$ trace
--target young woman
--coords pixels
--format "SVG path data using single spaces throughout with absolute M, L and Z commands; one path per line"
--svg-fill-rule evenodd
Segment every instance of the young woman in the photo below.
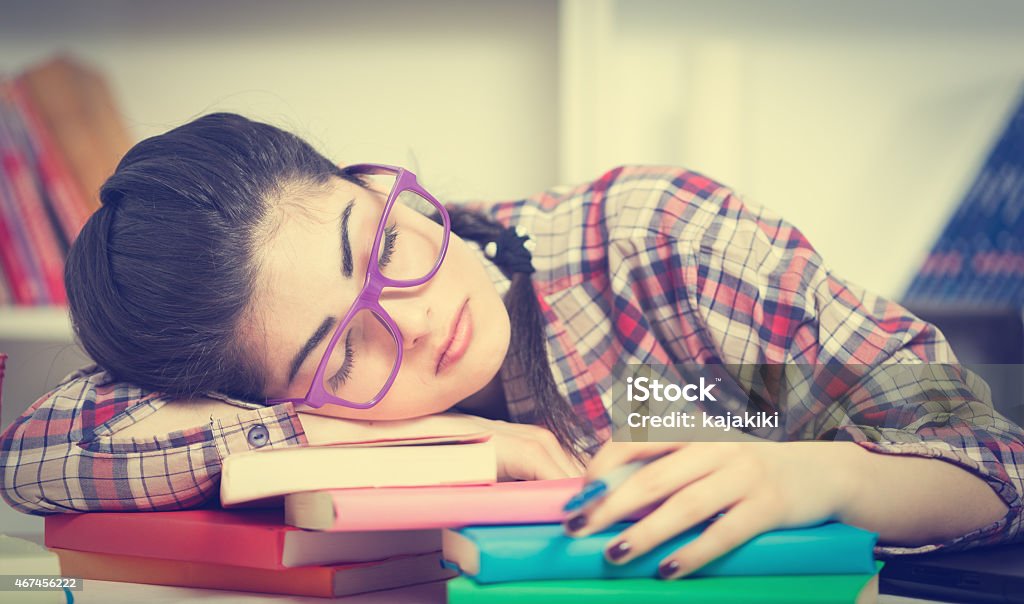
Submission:
M 1021 534 L 1023 432 L 984 404 L 988 388 L 968 371 L 889 389 L 875 369 L 896 363 L 956 363 L 941 333 L 897 305 L 838 279 L 796 228 L 703 175 L 670 167 L 620 166 L 588 184 L 555 188 L 523 200 L 442 206 L 405 170 L 369 165 L 338 167 L 291 133 L 232 114 L 213 114 L 142 142 L 129 151 L 99 193 L 104 205 L 88 220 L 67 259 L 66 280 L 76 337 L 97 364 L 70 374 L 2 434 L 3 497 L 20 511 L 39 514 L 94 510 L 161 510 L 187 508 L 215 500 L 221 458 L 235 451 L 327 441 L 340 427 L 419 430 L 441 420 L 493 430 L 503 478 L 595 477 L 630 460 L 659 456 L 600 503 L 567 520 L 565 529 L 576 536 L 599 530 L 640 507 L 658 506 L 608 546 L 608 560 L 622 564 L 707 517 L 725 512 L 699 539 L 663 560 L 663 577 L 680 577 L 765 530 L 833 518 L 879 532 L 885 554 L 1009 541 Z M 870 369 L 845 391 L 830 394 L 859 402 L 834 417 L 811 416 L 814 406 L 787 411 L 793 425 L 814 426 L 813 442 L 611 443 L 610 392 L 619 365 L 628 364 L 856 364 Z

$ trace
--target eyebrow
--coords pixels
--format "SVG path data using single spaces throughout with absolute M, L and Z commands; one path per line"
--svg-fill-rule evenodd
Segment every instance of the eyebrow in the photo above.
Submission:
M 288 379 L 288 387 L 292 384 L 297 373 L 308 356 L 328 334 L 333 325 L 337 322 L 338 318 L 334 316 L 327 316 L 313 334 L 302 347 L 291 362 Z M 351 278 L 353 269 L 353 262 L 349 236 L 348 224 L 355 200 L 353 197 L 345 207 L 340 218 L 340 230 L 342 261 L 342 275 L 347 278 Z

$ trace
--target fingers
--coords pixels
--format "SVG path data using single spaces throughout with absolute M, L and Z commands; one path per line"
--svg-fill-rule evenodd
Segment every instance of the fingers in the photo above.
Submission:
M 510 444 L 505 444 L 500 447 L 499 456 L 499 472 L 507 478 L 518 480 L 550 480 L 569 477 L 568 473 L 553 459 L 544 446 L 539 441 L 512 437 L 506 437 L 514 441 Z
M 598 532 L 640 510 L 660 501 L 698 481 L 722 466 L 724 461 L 720 448 L 695 446 L 669 454 L 644 466 L 601 500 L 583 510 L 582 514 L 586 516 L 586 522 L 581 529 L 572 532 L 575 538 Z M 567 526 L 580 527 L 580 520 L 570 517 L 566 522 Z M 711 510 L 709 515 L 718 510 Z
M 565 477 L 571 477 L 580 476 L 582 473 L 580 465 L 574 462 L 573 458 L 566 452 L 553 434 L 548 430 L 544 428 L 531 426 L 531 428 L 536 428 L 534 438 L 543 445 L 548 454 L 565 474 Z
M 739 501 L 746 492 L 744 485 L 737 482 L 738 472 L 725 468 L 700 480 L 671 496 L 652 512 L 617 535 L 606 547 L 606 558 L 613 563 L 622 564 L 648 552 L 666 541 L 704 521 Z
M 688 443 L 670 442 L 654 442 L 650 443 L 630 442 L 617 443 L 608 441 L 593 457 L 587 467 L 585 481 L 593 481 L 609 471 L 617 467 L 635 460 L 643 459 L 682 448 Z
M 696 539 L 675 551 L 659 563 L 659 575 L 665 579 L 676 579 L 697 570 L 762 533 L 775 527 L 778 523 L 773 515 L 764 513 L 764 506 L 752 499 L 743 501 L 713 522 Z

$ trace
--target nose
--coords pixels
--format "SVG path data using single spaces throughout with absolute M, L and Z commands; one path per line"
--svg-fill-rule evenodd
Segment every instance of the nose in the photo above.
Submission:
M 408 350 L 415 347 L 421 343 L 425 343 L 429 340 L 431 326 L 430 319 L 432 315 L 430 305 L 421 298 L 414 296 L 405 297 L 397 296 L 389 299 L 381 298 L 381 304 L 401 331 L 403 347 Z

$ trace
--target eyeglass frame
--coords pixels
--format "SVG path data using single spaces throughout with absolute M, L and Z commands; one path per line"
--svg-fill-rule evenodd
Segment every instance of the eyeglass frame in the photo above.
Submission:
M 268 399 L 266 404 L 300 403 L 317 409 L 329 404 L 358 409 L 369 409 L 379 403 L 390 389 L 402 365 L 403 350 L 401 330 L 380 303 L 383 287 L 406 288 L 418 286 L 430 280 L 439 269 L 445 257 L 451 233 L 451 219 L 445 207 L 419 184 L 415 174 L 401 167 L 384 164 L 363 163 L 345 167 L 346 172 L 358 175 L 395 175 L 395 179 L 383 210 L 369 258 L 377 258 L 389 215 L 400 194 L 406 191 L 412 191 L 431 203 L 438 211 L 443 220 L 444 233 L 440 252 L 434 266 L 424 277 L 408 280 L 396 280 L 383 275 L 378 262 L 369 261 L 362 288 L 348 311 L 336 329 L 319 364 L 309 389 L 304 397 Z M 357 403 L 337 396 L 327 391 L 323 383 L 328 362 L 342 334 L 356 314 L 365 310 L 371 311 L 377 320 L 381 320 L 395 341 L 397 354 L 391 374 L 380 391 L 367 402 Z

